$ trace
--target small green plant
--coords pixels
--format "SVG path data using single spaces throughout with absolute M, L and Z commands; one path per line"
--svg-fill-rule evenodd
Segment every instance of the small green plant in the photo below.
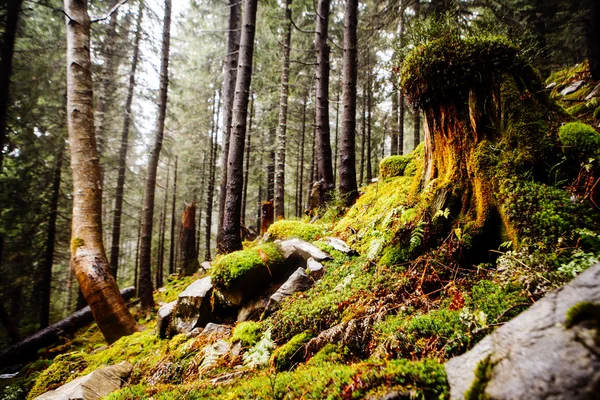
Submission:
M 596 304 L 588 301 L 584 301 L 576 304 L 569 308 L 566 315 L 565 327 L 570 328 L 579 323 L 588 320 L 592 320 L 600 322 L 600 304 Z
M 263 334 L 261 338 L 248 352 L 244 353 L 243 357 L 244 365 L 254 368 L 262 367 L 268 363 L 271 355 L 272 350 L 275 348 L 275 344 L 271 338 L 271 331 L 267 329 Z
M 231 343 L 240 342 L 242 346 L 247 347 L 251 347 L 255 345 L 260 340 L 261 336 L 262 325 L 260 322 L 250 321 L 246 321 L 238 324 L 235 326 L 231 339 Z

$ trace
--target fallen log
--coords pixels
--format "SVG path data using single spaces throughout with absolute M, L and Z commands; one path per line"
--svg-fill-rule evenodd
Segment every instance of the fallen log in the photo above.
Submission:
M 0 350 L 0 368 L 4 368 L 12 365 L 23 364 L 32 360 L 38 356 L 38 350 L 56 343 L 63 338 L 73 334 L 79 329 L 93 321 L 93 316 L 90 307 L 86 306 L 70 315 L 70 316 L 31 335 L 18 342 L 8 346 Z M 121 294 L 126 302 L 135 296 L 135 287 L 129 287 L 121 290 Z

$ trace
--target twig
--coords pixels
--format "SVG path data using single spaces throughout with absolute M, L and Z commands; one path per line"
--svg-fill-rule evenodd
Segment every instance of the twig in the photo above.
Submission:
M 101 17 L 96 18 L 91 21 L 93 23 L 102 21 L 106 20 L 112 16 L 118 9 L 120 6 L 124 4 L 128 0 L 121 0 L 113 6 L 109 11 L 108 13 Z

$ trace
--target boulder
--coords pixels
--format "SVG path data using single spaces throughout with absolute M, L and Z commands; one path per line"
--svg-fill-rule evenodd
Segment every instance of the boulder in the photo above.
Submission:
M 579 80 L 574 82 L 573 83 L 561 91 L 560 94 L 563 96 L 573 93 L 579 89 L 585 82 L 583 80 Z
M 113 392 L 121 388 L 122 383 L 128 378 L 132 371 L 133 367 L 130 363 L 124 362 L 117 365 L 105 367 L 92 372 L 89 374 L 78 378 L 54 390 L 45 393 L 35 398 L 38 400 L 99 400 Z
M 191 331 L 196 327 L 203 327 L 212 319 L 212 314 L 211 297 L 213 289 L 210 275 L 194 282 L 185 289 L 178 297 L 171 325 L 171 331 L 178 333 L 186 333 Z
M 323 265 L 311 257 L 307 261 L 307 266 L 306 270 L 309 276 L 315 280 L 319 279 L 324 275 L 325 271 Z
M 178 301 L 174 301 L 161 306 L 158 312 L 157 317 L 156 334 L 161 338 L 167 338 L 168 334 L 168 330 L 172 317 L 173 312 Z
M 297 292 L 308 290 L 313 285 L 314 281 L 308 276 L 303 268 L 298 268 L 278 290 L 270 297 L 269 304 L 267 308 L 270 309 L 277 303 L 281 302 L 285 298 Z
M 544 297 L 527 310 L 486 337 L 467 353 L 452 359 L 445 366 L 451 390 L 451 398 L 462 399 L 468 391 L 477 389 L 478 398 L 507 399 L 588 399 L 597 398 L 600 379 L 600 263 L 585 271 L 568 284 Z
M 237 322 L 240 322 L 252 320 L 258 321 L 268 305 L 269 301 L 269 296 L 263 295 L 250 300 L 240 307 L 237 317 Z
M 212 267 L 211 263 L 209 261 L 205 261 L 200 264 L 201 269 L 203 269 L 205 271 L 209 271 Z
M 291 239 L 280 242 L 280 246 L 283 253 L 285 259 L 288 259 L 292 257 L 296 254 L 302 257 L 305 261 L 312 257 L 317 261 L 321 262 L 332 259 L 332 257 L 318 248 L 312 244 L 302 240 L 298 239 Z
M 595 97 L 600 97 L 600 83 L 598 83 L 590 93 L 586 96 L 585 100 L 588 101 L 594 98 Z
M 336 250 L 341 252 L 349 256 L 354 256 L 359 254 L 344 242 L 344 241 L 338 238 L 332 237 L 325 237 L 323 240 L 325 243 L 332 247 Z
M 231 334 L 232 327 L 228 325 L 217 324 L 213 323 L 208 323 L 202 331 L 201 330 L 200 336 L 216 335 L 223 336 L 230 336 Z

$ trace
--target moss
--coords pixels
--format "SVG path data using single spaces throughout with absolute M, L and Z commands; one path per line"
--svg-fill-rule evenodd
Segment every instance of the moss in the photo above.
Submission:
M 293 367 L 294 364 L 302 361 L 304 354 L 304 347 L 313 336 L 308 332 L 303 332 L 295 336 L 285 344 L 274 351 L 271 360 L 272 366 L 278 371 L 288 370 Z
M 400 246 L 391 246 L 385 249 L 378 265 L 383 265 L 391 267 L 395 266 L 399 266 L 399 265 L 407 262 L 409 257 L 408 251 L 404 247 Z
M 312 357 L 310 359 L 307 364 L 309 365 L 320 366 L 324 365 L 328 363 L 341 363 L 345 361 L 348 350 L 349 349 L 343 348 L 336 344 L 328 343 Z
M 559 136 L 565 153 L 573 156 L 583 161 L 587 161 L 587 158 L 597 157 L 600 153 L 600 134 L 592 127 L 586 124 L 579 122 L 571 122 L 562 126 L 559 131 Z
M 217 260 L 212 270 L 212 282 L 216 287 L 227 288 L 240 279 L 247 273 L 256 268 L 269 268 L 277 266 L 283 262 L 283 258 L 277 245 L 273 244 L 264 244 L 250 249 L 233 252 L 224 256 Z
M 475 378 L 471 386 L 465 394 L 465 400 L 484 400 L 490 398 L 485 393 L 486 388 L 488 383 L 491 378 L 493 369 L 493 365 L 490 360 L 490 356 L 489 356 L 479 362 L 474 372 Z
M 566 315 L 566 320 L 565 325 L 568 329 L 579 323 L 584 321 L 591 320 L 595 321 L 600 322 L 600 304 L 596 304 L 588 301 L 584 301 L 576 304 L 569 308 Z
M 78 248 L 84 246 L 85 244 L 84 240 L 83 239 L 78 237 L 74 237 L 71 241 L 71 252 L 74 253 L 75 253 Z
M 299 221 L 284 220 L 280 220 L 271 225 L 267 231 L 276 239 L 281 239 L 296 238 L 311 242 L 317 239 L 321 235 L 323 230 L 320 226 Z
M 231 343 L 240 342 L 242 346 L 247 347 L 251 347 L 255 345 L 260 340 L 262 332 L 262 325 L 260 322 L 250 321 L 246 321 L 237 324 L 233 331 L 231 339 Z
M 380 173 L 382 179 L 385 179 L 393 177 L 402 176 L 405 174 L 405 170 L 410 161 L 412 157 L 408 155 L 396 155 L 392 156 L 389 156 L 382 159 L 379 165 Z
M 57 356 L 50 367 L 40 374 L 28 395 L 27 399 L 32 399 L 46 392 L 57 388 L 81 375 L 82 372 L 87 368 L 89 361 L 89 356 L 84 353 L 77 352 L 73 352 Z
M 593 115 L 594 119 L 599 120 L 600 120 L 600 106 L 598 106 L 594 111 Z

